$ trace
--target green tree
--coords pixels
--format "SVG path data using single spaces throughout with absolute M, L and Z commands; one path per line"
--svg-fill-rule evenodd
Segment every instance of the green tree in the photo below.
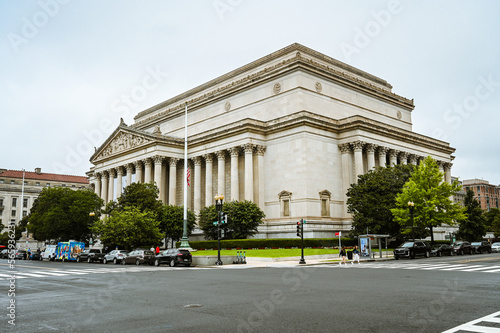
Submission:
M 500 210 L 497 208 L 493 208 L 489 211 L 484 213 L 484 215 L 486 219 L 486 226 L 488 231 L 493 231 L 494 227 L 494 223 L 495 219 L 500 218 Z
M 142 212 L 136 207 L 126 207 L 120 210 L 115 210 L 108 216 L 101 220 L 96 221 L 92 231 L 100 235 L 101 242 L 106 245 L 117 246 L 120 248 L 129 250 L 141 246 L 149 246 L 152 244 L 158 244 L 164 236 L 160 230 L 160 221 L 157 220 L 154 212 L 148 211 Z
M 410 179 L 405 184 L 401 193 L 396 196 L 396 208 L 391 209 L 395 219 L 399 223 L 403 226 L 411 225 L 408 204 L 410 201 L 414 203 L 414 225 L 418 228 L 428 228 L 433 242 L 433 228 L 443 224 L 454 225 L 456 220 L 461 220 L 465 218 L 464 209 L 460 204 L 453 202 L 450 198 L 453 194 L 461 189 L 461 186 L 456 180 L 452 185 L 443 180 L 443 173 L 439 171 L 438 163 L 429 156 L 412 172 Z
M 481 240 L 486 233 L 486 224 L 487 222 L 482 209 L 481 209 L 479 201 L 474 198 L 474 192 L 468 188 L 466 194 L 464 201 L 464 206 L 466 210 L 467 217 L 459 222 L 459 229 L 457 233 L 457 238 L 469 241 L 470 242 L 474 241 Z
M 35 239 L 42 240 L 66 241 L 72 239 L 80 241 L 87 241 L 90 237 L 91 233 L 90 229 L 94 221 L 88 214 L 93 211 L 99 218 L 101 209 L 104 203 L 92 190 L 88 189 L 73 190 L 65 187 L 53 187 L 51 188 L 44 188 L 40 194 L 34 202 L 30 212 L 26 219 L 28 231 L 33 233 Z M 21 228 L 21 224 L 17 228 Z
M 352 234 L 357 235 L 366 233 L 368 228 L 370 233 L 383 234 L 388 234 L 397 238 L 401 238 L 401 225 L 395 221 L 391 209 L 396 207 L 396 195 L 401 193 L 403 186 L 408 180 L 413 169 L 413 165 L 398 165 L 394 167 L 384 167 L 371 170 L 367 173 L 359 176 L 357 183 L 351 185 L 347 193 L 347 198 L 348 212 L 352 214 Z
M 184 206 L 167 205 L 163 205 L 160 215 L 160 229 L 165 233 L 165 237 L 171 239 L 172 242 L 180 240 L 183 234 Z M 187 225 L 188 233 L 188 237 L 192 232 L 196 224 L 196 217 L 193 211 L 188 210 L 188 221 Z
M 152 183 L 138 183 L 134 182 L 123 189 L 123 193 L 117 199 L 117 203 L 108 204 L 111 211 L 112 210 L 122 210 L 126 207 L 137 207 L 142 212 L 149 211 L 153 212 L 158 216 L 162 208 L 163 204 L 158 198 L 159 190 L 157 186 Z
M 493 231 L 495 239 L 496 238 L 500 238 L 500 215 L 496 215 L 492 222 L 491 227 L 492 231 Z
M 262 220 L 265 216 L 264 212 L 260 209 L 258 205 L 250 201 L 244 200 L 246 201 L 235 201 L 223 203 L 223 212 L 228 215 L 228 221 L 227 225 L 223 225 L 226 232 L 226 239 L 243 239 L 255 235 L 258 231 L 258 225 L 264 222 Z M 212 223 L 217 220 L 217 214 L 215 206 L 213 205 L 204 208 L 200 211 L 199 218 L 200 227 L 204 233 L 205 239 L 217 239 L 217 226 Z

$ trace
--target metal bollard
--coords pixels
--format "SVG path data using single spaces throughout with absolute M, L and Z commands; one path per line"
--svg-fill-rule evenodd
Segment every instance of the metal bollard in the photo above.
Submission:
M 243 259 L 242 264 L 246 264 L 246 251 L 244 251 L 243 254 Z

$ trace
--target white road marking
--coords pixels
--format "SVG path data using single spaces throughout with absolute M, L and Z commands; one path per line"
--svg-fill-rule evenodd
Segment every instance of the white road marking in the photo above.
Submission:
M 484 324 L 489 323 L 496 324 L 500 324 L 500 311 L 489 315 L 469 322 L 464 324 L 442 332 L 443 333 L 454 333 L 458 332 L 463 331 L 478 333 L 496 333 L 500 332 L 500 327 L 496 327 L 484 326 Z

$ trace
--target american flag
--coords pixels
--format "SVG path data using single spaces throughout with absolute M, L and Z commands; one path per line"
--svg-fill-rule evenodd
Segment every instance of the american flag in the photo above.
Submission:
M 190 186 L 190 170 L 188 166 L 187 171 L 187 185 Z

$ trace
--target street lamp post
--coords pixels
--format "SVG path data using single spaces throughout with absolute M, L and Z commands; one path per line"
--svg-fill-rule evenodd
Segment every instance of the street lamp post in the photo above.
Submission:
M 222 195 L 219 195 L 215 196 L 216 207 L 217 215 L 218 215 L 217 222 L 217 229 L 218 249 L 218 259 L 216 263 L 216 265 L 223 265 L 223 262 L 221 261 L 220 254 L 220 229 L 222 213 L 222 209 L 223 205 L 224 195 L 220 194 Z
M 93 219 L 95 215 L 95 212 L 90 212 L 89 214 L 90 222 L 92 222 Z M 93 238 L 92 229 L 91 232 L 91 237 L 89 242 L 90 248 L 93 244 Z M 91 224 L 93 223 L 89 223 Z
M 414 227 L 414 202 L 410 201 L 409 200 L 408 204 L 411 221 L 412 234 L 413 242 L 415 242 Z

